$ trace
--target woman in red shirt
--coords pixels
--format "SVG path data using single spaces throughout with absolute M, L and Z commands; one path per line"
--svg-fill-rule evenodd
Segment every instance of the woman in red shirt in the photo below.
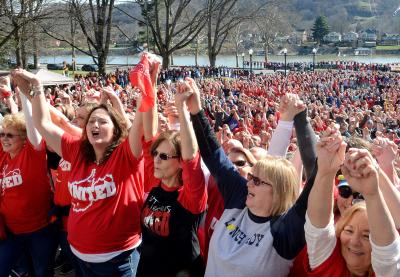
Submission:
M 192 92 L 188 84 L 182 84 L 178 89 L 175 99 L 175 104 L 179 112 L 180 131 L 166 131 L 153 140 L 152 139 L 157 129 L 156 122 L 157 117 L 156 108 L 144 115 L 144 132 L 146 141 L 143 146 L 146 163 L 145 168 L 145 182 L 146 192 L 150 191 L 148 195 L 141 213 L 141 221 L 143 242 L 141 248 L 141 255 L 137 275 L 141 277 L 154 276 L 176 277 L 182 274 L 194 277 L 204 275 L 205 266 L 200 255 L 200 247 L 197 232 L 205 211 L 207 203 L 207 193 L 204 176 L 201 166 L 201 161 L 196 139 L 187 108 L 187 100 Z
M 36 276 L 52 276 L 53 266 L 52 266 L 55 253 L 55 230 L 48 220 L 48 212 L 50 211 L 52 196 L 47 167 L 46 147 L 37 132 L 29 122 L 31 118 L 27 112 L 27 103 L 22 100 L 25 116 L 20 113 L 6 115 L 2 122 L 2 129 L 0 133 L 1 148 L 0 153 L 0 233 L 0 276 L 8 276 L 13 266 L 22 255 L 23 251 L 27 251 L 33 261 L 33 271 Z
M 71 207 L 68 223 L 68 239 L 72 251 L 76 257 L 83 276 L 135 276 L 139 255 L 137 248 L 141 244 L 140 215 L 140 210 L 143 203 L 143 166 L 142 151 L 140 139 L 141 117 L 137 116 L 129 132 L 127 127 L 128 122 L 117 113 L 113 107 L 103 104 L 92 109 L 84 125 L 82 138 L 77 138 L 69 135 L 52 123 L 45 100 L 41 84 L 35 75 L 23 70 L 16 70 L 12 73 L 14 79 L 25 95 L 31 96 L 34 123 L 50 147 L 65 160 L 72 161 L 68 188 L 72 197 Z M 158 67 L 154 66 L 152 70 L 152 80 L 155 85 Z M 30 86 L 33 92 L 28 94 Z
M 335 276 L 339 277 L 366 276 L 399 276 L 400 270 L 400 238 L 395 228 L 395 224 L 384 199 L 379 184 L 379 166 L 369 152 L 364 149 L 350 149 L 345 156 L 345 150 L 346 146 L 337 130 L 324 135 L 317 147 L 318 158 L 318 171 L 315 181 L 315 185 L 312 189 L 309 197 L 305 228 L 308 254 L 308 264 L 304 264 L 307 271 L 307 276 Z M 343 217 L 337 222 L 335 231 L 333 216 L 333 180 L 341 164 L 341 169 L 351 187 L 363 195 L 365 202 L 355 204 L 344 212 Z

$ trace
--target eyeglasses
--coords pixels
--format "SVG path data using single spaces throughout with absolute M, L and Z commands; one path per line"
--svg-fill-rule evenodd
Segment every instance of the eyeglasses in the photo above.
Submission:
M 353 192 L 350 186 L 344 185 L 346 186 L 342 186 L 338 187 L 338 189 L 339 195 L 343 198 L 347 199 L 351 196 L 353 196 L 353 199 L 363 200 L 364 199 L 362 195 L 361 194 L 357 192 Z
M 175 155 L 169 155 L 165 153 L 159 152 L 155 150 L 155 151 L 152 152 L 152 155 L 154 158 L 158 157 L 162 160 L 166 160 L 179 158 L 179 156 Z
M 17 137 L 22 136 L 17 134 L 5 133 L 1 132 L 0 134 L 0 138 L 4 138 L 13 139 L 15 137 Z
M 235 166 L 240 168 L 245 166 L 247 163 L 247 161 L 243 160 L 239 160 L 237 161 L 232 161 L 232 162 Z
M 260 186 L 262 183 L 262 185 L 273 186 L 269 183 L 264 181 L 261 181 L 261 179 L 255 176 L 250 173 L 248 173 L 247 176 L 248 181 L 251 181 L 252 180 L 255 186 Z

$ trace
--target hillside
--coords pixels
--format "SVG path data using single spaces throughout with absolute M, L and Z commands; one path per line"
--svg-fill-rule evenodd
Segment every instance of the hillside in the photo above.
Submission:
M 383 32 L 400 32 L 400 14 L 396 17 L 391 16 L 400 4 L 398 0 L 287 0 L 284 9 L 291 13 L 296 13 L 297 22 L 293 22 L 295 28 L 310 28 L 317 15 L 324 15 L 328 17 L 329 23 L 333 30 L 341 32 L 352 31 L 357 31 L 366 27 L 372 27 Z

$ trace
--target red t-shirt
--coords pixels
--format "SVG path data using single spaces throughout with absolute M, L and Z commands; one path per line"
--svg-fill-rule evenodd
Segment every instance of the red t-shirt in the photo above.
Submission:
M 80 150 L 81 140 L 65 133 L 62 138 L 62 153 L 65 160 L 73 161 L 68 182 L 68 186 L 72 199 L 68 225 L 68 240 L 75 249 L 84 254 L 99 254 L 130 249 L 140 242 L 140 211 L 142 207 L 144 190 L 143 185 L 143 158 L 136 159 L 131 152 L 128 138 L 115 148 L 108 160 L 104 164 L 86 163 Z
M 209 243 L 214 230 L 215 225 L 218 221 L 224 211 L 224 201 L 216 183 L 214 177 L 210 176 L 207 189 L 208 191 L 208 208 L 205 219 L 204 228 L 204 241 L 202 246 L 202 252 L 206 261 L 208 256 Z
M 61 159 L 58 166 L 55 181 L 54 204 L 58 206 L 69 206 L 71 203 L 71 195 L 68 188 L 68 181 L 70 173 L 71 167 L 71 163 L 63 159 Z M 68 217 L 63 215 L 62 219 L 63 225 L 63 229 L 66 231 L 68 224 Z
M 341 249 L 340 240 L 337 240 L 335 248 L 330 257 L 319 266 L 311 271 L 309 265 L 308 254 L 307 256 L 304 248 L 301 253 L 303 258 L 302 260 L 304 272 L 297 271 L 294 275 L 293 269 L 291 272 L 292 276 L 300 277 L 304 276 L 311 277 L 352 277 L 348 269 L 345 261 L 341 253 Z M 372 274 L 373 277 L 376 275 Z
M 11 232 L 15 234 L 29 233 L 40 229 L 48 225 L 48 213 L 51 207 L 52 195 L 47 168 L 47 163 L 46 148 L 44 142 L 40 146 L 40 150 L 35 150 L 28 140 L 27 140 L 21 151 L 12 160 L 9 154 L 0 149 L 0 174 L 1 184 L 0 211 L 4 218 L 6 225 Z

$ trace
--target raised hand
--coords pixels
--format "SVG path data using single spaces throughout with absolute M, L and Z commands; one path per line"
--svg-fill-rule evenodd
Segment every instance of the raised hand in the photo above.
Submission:
M 102 103 L 107 103 L 107 101 L 111 99 L 115 94 L 114 90 L 110 87 L 103 87 L 100 92 L 101 92 L 101 96 L 100 101 Z
M 41 82 L 39 78 L 35 75 L 34 74 L 22 69 L 16 69 L 11 72 L 11 74 L 13 83 L 18 87 L 23 94 L 29 98 L 31 98 L 30 93 L 32 87 L 41 88 Z
M 392 166 L 393 162 L 396 158 L 398 148 L 396 144 L 392 141 L 387 138 L 379 137 L 373 141 L 371 152 L 377 160 L 380 166 Z
M 150 64 L 150 76 L 152 83 L 152 84 L 154 88 L 157 84 L 157 80 L 160 67 L 161 63 L 161 61 L 159 57 L 153 54 L 149 53 L 143 53 L 148 57 Z
M 189 83 L 188 81 L 184 81 L 180 83 L 179 83 L 177 87 L 177 92 L 175 95 L 175 104 L 178 109 L 182 109 L 187 105 L 188 99 L 192 96 L 194 92 L 192 87 Z
M 11 89 L 5 84 L 0 84 L 0 96 L 1 98 L 5 98 L 11 96 Z
M 190 86 L 192 91 L 193 91 L 193 95 L 188 99 L 187 104 L 189 111 L 192 114 L 196 114 L 200 111 L 202 107 L 201 106 L 200 91 L 195 81 L 191 78 L 188 77 L 184 79 L 189 85 Z
M 378 184 L 379 167 L 377 163 L 372 156 L 368 150 L 364 149 L 355 149 L 351 148 L 346 154 L 345 160 L 343 165 L 341 169 L 343 174 L 350 185 L 354 191 L 361 193 L 364 197 L 369 196 L 376 195 L 379 189 Z
M 11 96 L 12 94 L 10 82 L 10 77 L 6 76 L 0 78 L 0 97 L 5 98 Z
M 177 107 L 176 107 L 174 102 L 170 102 L 166 104 L 164 111 L 165 116 L 167 116 L 169 124 L 169 126 L 175 126 L 178 122 L 179 124 L 179 113 Z
M 281 120 L 286 121 L 292 121 L 295 116 L 299 113 L 305 110 L 306 106 L 296 93 L 294 94 L 288 93 L 282 97 L 280 105 L 279 110 L 281 114 Z
M 320 140 L 317 144 L 318 170 L 320 172 L 335 174 L 343 163 L 345 156 L 346 144 L 343 140 L 338 129 L 329 127 L 323 134 Z

